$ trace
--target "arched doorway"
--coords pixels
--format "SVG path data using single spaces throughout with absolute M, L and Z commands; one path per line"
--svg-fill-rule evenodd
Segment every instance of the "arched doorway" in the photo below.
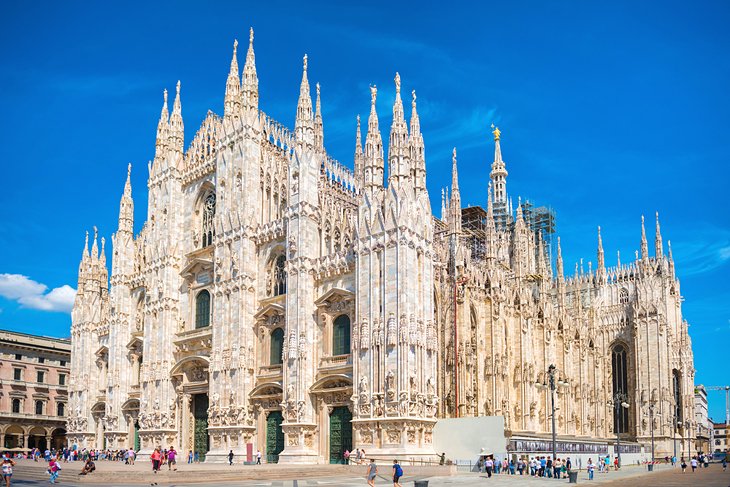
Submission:
M 5 435 L 4 448 L 9 449 L 23 446 L 21 439 L 23 437 L 24 433 L 23 429 L 17 425 L 12 425 L 5 430 Z
M 57 450 L 65 448 L 67 442 L 66 437 L 66 430 L 62 428 L 57 428 L 52 432 L 52 437 L 51 446 Z
M 266 424 L 266 447 L 267 463 L 278 463 L 279 455 L 284 448 L 284 434 L 281 425 L 283 421 L 282 411 L 277 410 L 275 411 L 270 411 L 267 417 Z
M 38 427 L 34 427 L 29 431 L 28 437 L 27 448 L 37 448 L 43 452 L 48 447 L 46 439 L 46 432 L 44 428 Z
M 348 407 L 344 406 L 334 407 L 331 413 L 329 421 L 330 433 L 330 464 L 345 464 L 343 455 L 345 450 L 352 451 L 352 414 Z
M 209 399 L 207 394 L 195 394 L 192 396 L 193 404 L 193 415 L 194 419 L 193 440 L 193 450 L 199 454 L 199 458 L 201 462 L 205 460 L 206 454 L 209 450 L 208 419 L 208 415 Z

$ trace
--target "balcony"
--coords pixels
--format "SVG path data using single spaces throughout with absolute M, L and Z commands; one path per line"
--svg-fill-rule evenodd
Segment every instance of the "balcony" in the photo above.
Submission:
M 350 372 L 352 368 L 352 358 L 351 354 L 345 354 L 343 355 L 329 356 L 321 358 L 319 365 L 320 372 L 332 373 L 335 372 Z
M 31 413 L 18 413 L 3 411 L 5 412 L 0 412 L 0 418 L 8 418 L 24 420 L 39 421 L 56 421 L 65 423 L 66 419 L 66 416 L 61 416 L 39 415 Z
M 212 329 L 211 325 L 206 327 L 184 331 L 176 333 L 173 342 L 177 349 L 176 352 L 190 352 L 197 353 L 204 352 L 209 352 L 212 346 Z

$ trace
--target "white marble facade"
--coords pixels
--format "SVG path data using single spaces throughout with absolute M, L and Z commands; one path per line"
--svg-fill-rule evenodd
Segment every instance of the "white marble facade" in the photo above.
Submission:
M 108 283 L 103 240 L 84 247 L 72 323 L 69 442 L 88 447 L 124 448 L 138 445 L 143 456 L 157 445 L 206 453 L 209 461 L 222 460 L 230 449 L 243 456 L 249 443 L 272 460 L 299 464 L 335 461 L 343 448 L 364 448 L 370 456 L 431 457 L 433 424 L 441 417 L 503 415 L 509 434 L 540 435 L 549 432 L 548 395 L 535 387 L 549 364 L 555 364 L 570 386 L 558 390 L 558 433 L 566 438 L 607 439 L 614 435 L 613 409 L 608 402 L 615 389 L 626 392 L 630 406 L 620 420 L 624 440 L 648 440 L 648 405 L 655 404 L 656 437 L 661 448 L 671 448 L 675 410 L 689 422 L 693 421 L 693 357 L 671 253 L 664 255 L 658 220 L 654 256 L 650 258 L 642 221 L 641 252 L 633 262 L 606 267 L 599 235 L 597 269 L 565 277 L 558 243 L 555 273 L 540 235 L 509 203 L 497 128 L 490 195 L 480 230 L 463 223 L 454 150 L 451 197 L 443 200 L 441 219 L 433 216 L 427 191 L 424 145 L 413 91 L 410 121 L 404 115 L 399 75 L 386 161 L 376 108 L 377 90 L 371 87 L 371 108 L 364 145 L 358 116 L 353 172 L 330 157 L 325 150 L 319 86 L 312 106 L 306 56 L 293 132 L 260 110 L 252 31 L 242 75 L 234 52 L 226 86 L 223 118 L 210 112 L 185 150 L 179 82 L 170 115 L 165 101 L 158 126 L 154 160 L 149 165 L 147 221 L 134 236 L 132 191 L 128 173 L 120 207 L 118 231 L 112 236 L 111 287 Z M 688 422 L 676 430 L 681 441 L 695 429 Z

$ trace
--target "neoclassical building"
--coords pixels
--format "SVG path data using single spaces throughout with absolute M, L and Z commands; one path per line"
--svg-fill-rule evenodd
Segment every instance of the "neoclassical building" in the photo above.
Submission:
M 671 252 L 665 255 L 658 220 L 652 256 L 641 219 L 641 250 L 633 261 L 608 267 L 598 233 L 596 267 L 565 276 L 558 239 L 554 266 L 541 229 L 520 202 L 514 212 L 507 191 L 507 170 L 501 154 L 499 129 L 495 129 L 491 181 L 484 181 L 486 208 L 461 208 L 455 149 L 450 196 L 443 198 L 440 218 L 433 215 L 426 187 L 425 151 L 414 90 L 409 121 L 405 116 L 399 75 L 386 156 L 378 121 L 376 87 L 371 88 L 371 107 L 364 144 L 358 116 L 352 171 L 326 153 L 319 85 L 313 105 L 305 56 L 294 130 L 287 129 L 260 109 L 252 30 L 242 75 L 237 64 L 236 43 L 226 84 L 223 117 L 210 111 L 186 149 L 179 82 L 170 114 L 166 94 L 157 130 L 154 159 L 149 164 L 147 219 L 139 233 L 134 234 L 132 190 L 128 173 L 121 200 L 118 229 L 112 237 L 111 279 L 107 274 L 104 237 L 83 248 L 72 327 L 69 441 L 89 447 L 138 447 L 143 456 L 158 445 L 198 451 L 210 461 L 222 460 L 230 449 L 242 456 L 250 443 L 270 461 L 305 463 L 339 462 L 344 449 L 363 448 L 371 455 L 416 458 L 433 456 L 433 427 L 440 417 L 502 415 L 510 438 L 541 438 L 550 432 L 549 393 L 536 387 L 552 363 L 559 373 L 557 427 L 560 438 L 575 442 L 610 442 L 617 432 L 630 446 L 649 441 L 649 405 L 653 406 L 658 452 L 671 451 L 672 434 L 687 442 L 693 431 L 693 358 Z M 614 408 L 614 393 L 625 393 L 624 407 Z

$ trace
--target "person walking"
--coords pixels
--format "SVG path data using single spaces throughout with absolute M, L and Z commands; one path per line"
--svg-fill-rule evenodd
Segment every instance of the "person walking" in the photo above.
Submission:
M 11 458 L 7 456 L 3 456 L 2 465 L 2 475 L 5 482 L 5 486 L 10 487 L 11 483 L 11 479 L 13 474 L 13 467 L 15 466 L 15 462 Z
M 696 456 L 695 456 L 691 458 L 690 463 L 692 470 L 692 471 L 694 474 L 696 470 L 698 465 L 698 461 Z
M 682 469 L 682 473 L 685 473 L 687 465 L 684 459 L 684 457 L 681 457 L 680 462 L 681 462 L 680 465 Z
M 156 448 L 150 456 L 151 461 L 152 463 L 153 473 L 155 474 L 159 471 L 160 467 L 161 457 L 161 453 L 159 448 Z
M 193 462 L 193 451 L 191 450 L 189 450 L 187 463 L 190 464 L 194 463 Z
M 234 455 L 233 450 L 230 450 L 228 456 L 229 465 L 232 466 L 233 464 Z
M 727 457 L 724 457 L 722 461 L 723 472 L 725 472 L 727 467 Z
M 347 448 L 343 453 L 343 457 L 345 465 L 347 465 L 349 464 L 350 452 Z
M 589 480 L 593 480 L 594 470 L 595 467 L 593 463 L 591 457 L 590 459 L 589 457 L 588 462 L 586 467 L 588 472 L 588 476 Z
M 171 446 L 167 454 L 168 471 L 171 470 L 177 471 L 176 464 L 176 459 L 177 453 L 173 446 Z
M 393 463 L 393 483 L 394 487 L 402 487 L 400 483 L 399 482 L 400 479 L 403 475 L 403 471 L 401 466 L 398 461 L 399 460 L 394 460 Z
M 369 464 L 367 468 L 367 471 L 366 476 L 368 485 L 372 487 L 374 487 L 374 481 L 377 474 L 377 466 L 374 459 L 371 459 Z
M 488 478 L 491 478 L 494 463 L 491 457 L 487 457 L 485 461 L 485 470 L 487 474 Z
M 256 459 L 257 457 L 256 463 L 257 465 L 261 465 L 261 461 L 262 455 L 260 449 L 258 449 L 256 455 Z
M 55 484 L 60 472 L 61 468 L 55 458 L 51 457 L 49 461 L 48 468 L 48 472 L 50 475 L 49 483 Z

